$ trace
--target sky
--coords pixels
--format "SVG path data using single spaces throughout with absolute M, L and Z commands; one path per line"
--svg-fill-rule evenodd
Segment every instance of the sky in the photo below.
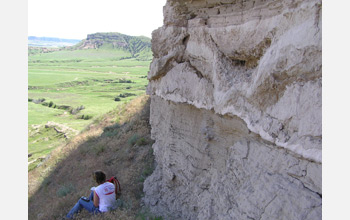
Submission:
M 96 1 L 88 0 L 28 0 L 28 36 L 47 37 L 54 37 L 70 39 L 82 39 L 86 38 L 88 34 L 99 32 L 117 32 L 133 36 L 144 36 L 151 37 L 152 31 L 163 25 L 163 10 L 166 0 L 153 0 L 149 1 L 143 0 L 100 0 Z

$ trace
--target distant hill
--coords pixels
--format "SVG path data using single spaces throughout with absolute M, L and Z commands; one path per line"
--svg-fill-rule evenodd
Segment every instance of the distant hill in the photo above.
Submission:
M 38 53 L 42 53 L 53 52 L 59 50 L 84 50 L 88 49 L 107 50 L 116 50 L 114 49 L 122 50 L 131 54 L 131 57 L 136 58 L 140 60 L 152 60 L 151 43 L 151 39 L 147 37 L 141 36 L 131 36 L 115 32 L 108 32 L 104 33 L 96 33 L 87 35 L 87 38 L 82 40 L 66 39 L 57 38 L 41 37 L 36 37 L 32 36 L 28 37 L 28 47 L 29 45 L 28 54 L 33 55 Z
M 28 46 L 37 47 L 59 47 L 72 46 L 80 42 L 82 40 L 76 39 L 68 39 L 49 37 L 43 37 L 29 36 L 28 39 Z
M 87 35 L 87 38 L 83 40 L 72 48 L 79 49 L 121 49 L 130 52 L 133 57 L 142 56 L 151 52 L 151 39 L 147 37 L 141 36 L 131 36 L 115 32 L 110 32 L 106 33 L 99 33 L 91 34 Z

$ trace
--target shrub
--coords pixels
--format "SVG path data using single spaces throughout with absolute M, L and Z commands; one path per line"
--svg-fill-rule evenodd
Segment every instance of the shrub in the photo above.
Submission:
M 153 164 L 148 164 L 144 169 L 139 179 L 140 182 L 144 182 L 146 178 L 152 174 L 154 170 L 154 166 L 151 165 Z
M 55 104 L 51 101 L 50 102 L 48 106 L 51 107 Z
M 59 197 L 63 197 L 75 191 L 75 190 L 74 186 L 70 183 L 69 183 L 67 184 L 66 184 L 62 186 L 57 190 L 56 195 Z
M 96 154 L 97 156 L 101 154 L 101 153 L 105 151 L 105 146 L 103 145 L 98 145 L 94 147 L 93 150 Z
M 110 126 L 108 126 L 104 128 L 104 132 L 113 130 L 118 129 L 122 126 L 118 123 L 117 123 L 115 124 L 114 124 Z
M 136 96 L 136 94 L 130 93 L 123 93 L 118 96 L 124 98 L 131 96 Z
M 69 110 L 71 111 L 69 112 L 74 115 L 78 113 L 80 111 L 86 108 L 82 105 L 74 109 Z
M 115 97 L 114 101 L 120 101 L 122 100 L 118 97 Z
M 133 83 L 133 81 L 124 79 L 119 79 L 119 83 Z
M 116 124 L 104 128 L 102 136 L 110 137 L 112 136 L 116 136 L 118 133 L 119 131 L 117 130 L 121 127 L 120 124 L 116 123 Z
M 60 105 L 59 107 L 58 105 L 58 109 L 68 110 L 71 109 L 71 106 L 64 105 Z
M 139 138 L 136 142 L 136 145 L 140 146 L 148 144 L 148 141 L 143 137 Z
M 145 171 L 144 169 L 142 176 L 143 174 L 146 178 L 147 177 L 152 174 L 152 173 L 154 169 L 152 166 L 147 166 L 149 167 L 146 167 Z
M 80 119 L 87 120 L 91 119 L 93 117 L 89 115 L 82 115 L 80 118 Z
M 34 99 L 28 98 L 28 102 L 32 102 L 33 100 Z
M 40 104 L 45 101 L 45 98 L 40 98 L 42 99 L 33 99 L 32 102 L 34 102 L 36 104 Z
M 142 175 L 141 175 L 139 179 L 139 182 L 143 183 L 145 181 L 146 177 Z
M 137 134 L 135 134 L 131 136 L 128 141 L 128 144 L 132 146 L 136 144 L 137 140 L 139 139 L 139 135 Z
M 114 130 L 110 131 L 107 131 L 102 134 L 102 136 L 109 137 L 116 136 L 118 134 L 118 130 Z

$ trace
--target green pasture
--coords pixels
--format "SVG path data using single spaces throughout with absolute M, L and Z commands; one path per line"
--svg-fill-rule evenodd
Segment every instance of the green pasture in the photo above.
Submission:
M 27 159 L 30 164 L 29 169 L 34 169 L 37 164 L 57 146 L 68 141 L 62 135 L 58 135 L 52 128 L 45 128 L 45 124 L 50 121 L 63 125 L 75 130 L 80 131 L 93 121 L 103 114 L 114 109 L 119 105 L 132 99 L 139 95 L 144 94 L 148 82 L 146 77 L 149 70 L 150 60 L 146 61 L 141 61 L 136 58 L 132 58 L 130 53 L 120 50 L 114 50 L 88 49 L 90 50 L 57 51 L 32 55 L 28 57 L 28 127 L 29 131 L 28 152 L 32 156 Z M 73 109 L 83 106 L 83 109 L 75 113 L 71 113 L 69 109 L 59 109 L 59 106 L 67 106 Z M 44 103 L 35 104 L 32 100 L 45 99 Z
M 85 50 L 65 50 L 57 51 L 50 53 L 42 53 L 33 55 L 29 57 L 28 61 L 31 62 L 38 62 L 36 61 L 43 62 L 79 62 L 84 60 L 86 61 L 90 60 L 91 61 L 96 60 L 96 61 L 100 60 L 102 61 L 106 59 L 119 60 L 123 58 L 131 57 L 131 54 L 129 52 L 122 50 L 115 49 L 111 50 L 95 49 L 87 49 Z

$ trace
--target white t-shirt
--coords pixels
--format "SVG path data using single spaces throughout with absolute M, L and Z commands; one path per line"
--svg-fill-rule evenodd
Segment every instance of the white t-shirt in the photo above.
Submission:
M 116 197 L 115 196 L 115 185 L 109 182 L 106 182 L 100 185 L 95 188 L 96 195 L 99 197 L 99 209 L 101 212 L 105 212 L 108 211 L 108 207 L 112 207 Z

